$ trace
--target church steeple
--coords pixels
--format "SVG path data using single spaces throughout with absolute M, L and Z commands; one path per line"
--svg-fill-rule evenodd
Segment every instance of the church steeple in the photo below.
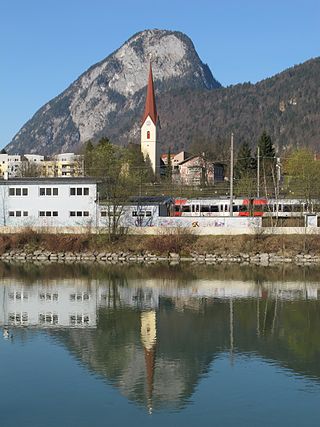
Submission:
M 155 176 L 160 176 L 160 158 L 159 145 L 157 142 L 157 133 L 158 115 L 156 107 L 154 88 L 152 69 L 151 62 L 150 64 L 148 81 L 147 90 L 147 94 L 145 104 L 145 108 L 141 124 L 141 150 L 143 154 L 145 159 L 149 159 Z
M 142 126 L 143 124 L 147 118 L 149 116 L 155 125 L 157 124 L 158 116 L 156 107 L 153 78 L 152 67 L 151 62 L 150 61 L 149 74 L 147 89 L 147 93 L 144 114 L 142 118 Z

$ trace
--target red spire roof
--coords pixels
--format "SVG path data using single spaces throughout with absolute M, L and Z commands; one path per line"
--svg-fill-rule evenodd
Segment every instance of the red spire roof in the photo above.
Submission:
M 153 80 L 152 67 L 150 62 L 149 76 L 148 80 L 147 93 L 145 106 L 145 110 L 142 119 L 142 124 L 143 124 L 149 115 L 151 119 L 155 125 L 157 124 L 158 116 L 156 108 L 154 89 Z

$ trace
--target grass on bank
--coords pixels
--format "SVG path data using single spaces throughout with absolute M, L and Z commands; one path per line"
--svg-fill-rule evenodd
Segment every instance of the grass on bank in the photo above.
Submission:
M 287 254 L 292 255 L 298 253 L 309 253 L 320 254 L 320 236 L 314 235 L 263 235 L 219 236 L 201 236 L 180 232 L 157 236 L 140 236 L 128 235 L 118 236 L 112 243 L 106 234 L 97 235 L 89 234 L 78 235 L 58 234 L 41 234 L 28 229 L 20 233 L 12 234 L 0 234 L 0 254 L 10 251 L 19 250 L 30 252 L 41 249 L 56 252 L 73 252 L 77 253 L 90 251 L 142 253 L 148 252 L 160 255 L 166 255 L 172 251 L 186 256 L 194 252 L 201 254 L 211 253 L 222 254 L 233 254 L 246 253 L 250 254 L 262 252 Z

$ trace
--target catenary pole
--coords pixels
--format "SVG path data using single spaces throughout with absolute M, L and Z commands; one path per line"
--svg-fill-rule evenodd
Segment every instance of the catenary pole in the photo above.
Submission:
M 257 150 L 257 198 L 261 197 L 260 196 L 260 148 L 258 145 Z
M 232 131 L 231 135 L 230 148 L 230 215 L 232 218 L 233 214 L 233 179 L 234 157 L 234 148 L 233 139 L 234 135 Z

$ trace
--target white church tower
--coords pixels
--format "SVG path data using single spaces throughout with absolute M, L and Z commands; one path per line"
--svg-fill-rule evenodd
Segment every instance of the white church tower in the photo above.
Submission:
M 144 115 L 143 115 L 141 123 L 141 150 L 145 158 L 149 157 L 155 177 L 160 175 L 160 155 L 159 146 L 157 143 L 157 132 L 158 116 L 156 108 L 151 62 L 150 64 L 149 77 L 148 81 L 147 92 Z

